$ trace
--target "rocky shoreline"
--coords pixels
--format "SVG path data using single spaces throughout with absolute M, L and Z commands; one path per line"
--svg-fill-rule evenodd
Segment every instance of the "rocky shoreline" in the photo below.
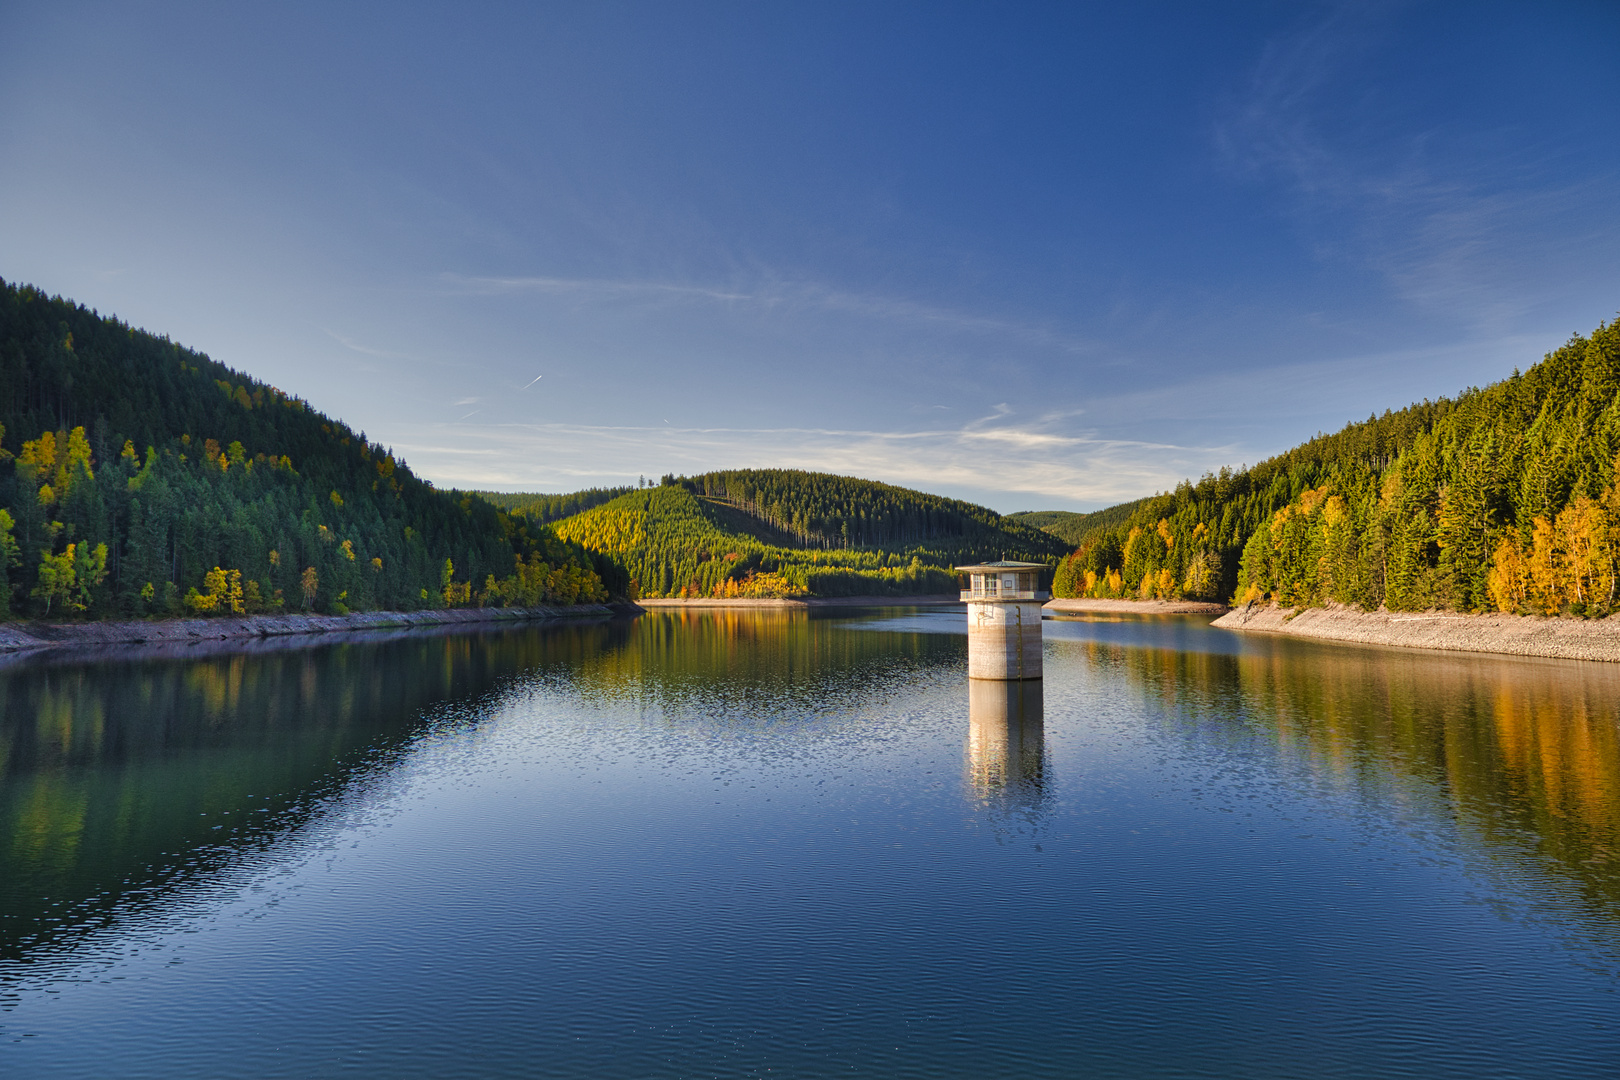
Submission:
M 523 623 L 625 617 L 656 609 L 744 607 L 786 609 L 853 607 L 941 606 L 961 603 L 956 595 L 775 599 L 654 599 L 631 603 L 539 607 L 360 612 L 344 615 L 293 614 L 73 623 L 0 622 L 0 655 L 12 661 L 43 653 L 102 651 L 124 652 L 140 646 L 157 647 L 166 654 L 174 647 L 235 643 L 319 635 L 326 640 L 428 629 L 449 631 Z M 1211 625 L 1226 629 L 1359 644 L 1551 658 L 1620 662 L 1620 614 L 1601 620 L 1444 612 L 1366 612 L 1346 607 L 1294 609 L 1252 603 L 1238 608 L 1198 601 L 1142 601 L 1118 599 L 1059 599 L 1043 605 L 1054 614 L 1114 613 L 1219 615 Z
M 1117 613 L 1126 612 L 1146 614 L 1204 614 L 1221 615 L 1231 610 L 1226 604 L 1185 600 L 1176 601 L 1079 598 L 1067 599 L 1054 599 L 1044 605 L 1045 610 L 1055 613 Z
M 152 644 L 186 644 L 213 641 L 349 632 L 528 622 L 586 618 L 604 618 L 639 613 L 641 609 L 634 604 L 591 604 L 567 606 L 362 612 L 343 615 L 290 614 L 71 623 L 18 622 L 0 624 L 0 653 L 79 647 Z
M 1521 656 L 1620 662 L 1620 615 L 1598 620 L 1570 618 L 1545 618 L 1494 613 L 1472 615 L 1437 611 L 1418 613 L 1379 611 L 1367 612 L 1345 607 L 1293 609 L 1251 604 L 1235 609 L 1213 622 L 1214 626 L 1241 631 L 1275 633 L 1320 640 L 1449 651 L 1493 653 Z
M 914 596 L 803 597 L 799 598 L 665 598 L 637 600 L 638 605 L 643 608 L 703 608 L 726 607 L 781 608 L 929 606 L 961 603 L 958 594 L 927 594 Z

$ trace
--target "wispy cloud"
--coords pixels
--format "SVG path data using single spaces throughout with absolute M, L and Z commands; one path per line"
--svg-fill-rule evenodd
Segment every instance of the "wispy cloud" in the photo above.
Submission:
M 560 490 L 608 478 L 667 472 L 695 473 L 719 468 L 788 467 L 855 475 L 939 492 L 996 493 L 1018 504 L 1105 505 L 1174 486 L 1181 478 L 1208 470 L 1232 457 L 1232 448 L 1180 446 L 1040 429 L 1038 420 L 1024 426 L 1004 423 L 918 431 L 845 430 L 822 428 L 705 428 L 511 424 L 482 426 L 440 425 L 428 432 L 432 438 L 394 443 L 422 473 L 445 485 Z
M 641 281 L 619 281 L 607 279 L 577 279 L 538 276 L 526 277 L 483 277 L 446 274 L 442 278 L 448 283 L 466 290 L 493 293 L 521 293 L 601 299 L 618 298 L 688 298 L 715 301 L 740 301 L 756 299 L 752 294 L 699 286 Z
M 782 286 L 777 303 L 848 313 L 879 320 L 933 326 L 951 330 L 1021 339 L 1026 343 L 1071 353 L 1091 353 L 1099 350 L 1099 343 L 1053 327 L 958 311 L 903 298 L 877 294 L 851 293 L 808 284 Z
M 1482 385 L 1507 377 L 1514 368 L 1524 369 L 1539 359 L 1549 343 L 1538 335 L 1494 335 L 1486 338 L 1437 346 L 1309 359 L 1236 372 L 1213 372 L 1177 383 L 1096 398 L 1086 402 L 1093 427 L 1105 434 L 1120 429 L 1204 433 L 1222 432 L 1227 444 L 1244 455 L 1221 464 L 1253 464 L 1324 431 L 1335 431 L 1372 413 L 1401 408 L 1421 398 L 1453 397 L 1471 385 Z M 1401 397 L 1391 398 L 1388 387 L 1402 385 Z
M 492 294 L 527 294 L 606 304 L 722 303 L 728 306 L 781 314 L 820 312 L 850 315 L 874 321 L 1017 339 L 1028 344 L 1074 354 L 1099 352 L 1100 344 L 1057 327 L 963 311 L 889 294 L 853 292 L 811 282 L 782 281 L 767 276 L 747 287 L 650 281 L 549 277 L 483 277 L 446 274 L 441 279 L 455 289 Z
M 1529 266 L 1555 267 L 1576 248 L 1591 248 L 1600 222 L 1613 222 L 1612 176 L 1576 177 L 1553 173 L 1525 148 L 1523 139 L 1487 129 L 1461 129 L 1440 125 L 1415 130 L 1383 122 L 1393 109 L 1364 78 L 1366 55 L 1383 47 L 1401 10 L 1397 5 L 1342 4 L 1315 23 L 1271 42 L 1246 83 L 1220 109 L 1212 132 L 1220 159 L 1236 175 L 1283 182 L 1296 221 L 1321 258 L 1358 260 L 1384 276 L 1399 297 L 1416 305 L 1502 329 L 1542 299 L 1539 289 L 1525 286 Z
M 1006 510 L 1041 506 L 1090 508 L 1142 497 L 1218 468 L 1256 462 L 1311 436 L 1403 402 L 1387 401 L 1377 389 L 1404 373 L 1424 373 L 1412 396 L 1455 395 L 1481 366 L 1501 374 L 1534 361 L 1545 341 L 1524 335 L 1437 347 L 1307 361 L 1240 373 L 1213 373 L 1189 382 L 1090 400 L 1085 411 L 1064 409 L 1029 415 L 1001 402 L 965 423 L 904 430 L 828 427 L 710 427 L 673 424 L 633 425 L 465 423 L 473 414 L 390 439 L 420 473 L 442 485 L 557 491 L 669 472 L 696 473 L 720 468 L 791 467 L 854 475 L 982 501 Z M 1172 433 L 1172 438 L 1128 437 L 1142 431 Z M 1259 409 L 1257 396 L 1272 404 Z
M 330 329 L 323 329 L 325 334 L 351 351 L 364 355 L 377 358 L 408 359 L 412 358 L 407 354 L 371 347 Z

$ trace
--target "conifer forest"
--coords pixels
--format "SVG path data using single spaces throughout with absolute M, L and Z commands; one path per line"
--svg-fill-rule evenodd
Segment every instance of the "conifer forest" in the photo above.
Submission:
M 617 565 L 470 494 L 440 491 L 418 478 L 386 448 L 312 409 L 306 402 L 170 341 L 25 286 L 0 282 L 0 554 L 5 576 L 0 613 L 52 618 L 390 609 L 596 601 L 628 587 Z
M 438 491 L 386 448 L 290 395 L 168 340 L 25 285 L 0 284 L 0 614 L 55 619 L 600 602 L 610 598 L 912 595 L 953 591 L 955 564 L 1004 557 L 1049 564 L 1054 596 L 1176 599 L 1597 616 L 1615 611 L 1620 594 L 1620 323 L 1605 323 L 1498 383 L 1356 421 L 1252 467 L 1226 468 L 1168 492 L 1087 515 L 1049 512 L 1002 516 L 981 506 L 866 480 L 795 470 L 730 470 L 561 494 Z
M 1236 602 L 1267 600 L 1291 607 L 1341 604 L 1370 609 L 1606 615 L 1620 599 L 1620 499 L 1616 459 L 1620 452 L 1620 323 L 1605 323 L 1587 336 L 1577 335 L 1532 367 L 1487 387 L 1370 417 L 1249 468 L 1222 471 L 1140 503 L 1125 522 L 1090 532 L 1056 570 L 1053 590 L 1058 596 L 1198 598 Z
M 1005 556 L 1052 564 L 1069 549 L 1061 539 L 972 504 L 865 480 L 796 470 L 738 470 L 687 477 L 664 476 L 655 486 L 631 491 L 555 525 L 559 537 L 621 560 L 638 596 L 708 598 L 940 594 L 957 589 L 954 565 Z

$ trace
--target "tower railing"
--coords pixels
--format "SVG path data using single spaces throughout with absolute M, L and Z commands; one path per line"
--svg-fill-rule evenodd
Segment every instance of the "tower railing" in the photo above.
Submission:
M 964 602 L 971 601 L 1044 601 L 1051 599 L 1049 593 L 1042 590 L 1020 590 L 980 591 L 968 589 L 960 591 L 960 600 Z

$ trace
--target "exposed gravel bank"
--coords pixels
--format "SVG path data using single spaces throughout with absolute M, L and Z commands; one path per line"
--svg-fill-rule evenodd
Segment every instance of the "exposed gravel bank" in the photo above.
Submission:
M 1568 618 L 1544 618 L 1499 614 L 1470 615 L 1445 612 L 1409 613 L 1367 612 L 1341 607 L 1295 610 L 1270 606 L 1250 605 L 1233 610 L 1212 624 L 1227 629 L 1279 633 L 1308 638 L 1416 648 L 1586 660 L 1620 661 L 1620 617 L 1592 620 Z
M 0 623 L 0 652 L 54 648 L 124 644 L 185 643 L 201 641 L 376 630 L 539 621 L 638 613 L 636 605 L 590 605 L 549 607 L 433 610 L 410 612 L 374 611 L 339 616 L 298 614 L 266 615 L 143 621 L 108 621 L 62 624 L 34 622 Z
M 1176 601 L 1078 598 L 1080 599 L 1055 599 L 1044 605 L 1045 610 L 1057 613 L 1101 613 L 1124 612 L 1151 614 L 1213 614 L 1218 615 L 1228 612 L 1230 608 L 1223 604 L 1193 601 Z
M 814 597 L 785 599 L 775 598 L 738 598 L 726 599 L 704 598 L 677 598 L 643 599 L 636 602 L 643 608 L 751 607 L 768 608 L 863 607 L 916 606 L 951 604 L 961 602 L 956 594 L 931 594 L 915 596 Z

